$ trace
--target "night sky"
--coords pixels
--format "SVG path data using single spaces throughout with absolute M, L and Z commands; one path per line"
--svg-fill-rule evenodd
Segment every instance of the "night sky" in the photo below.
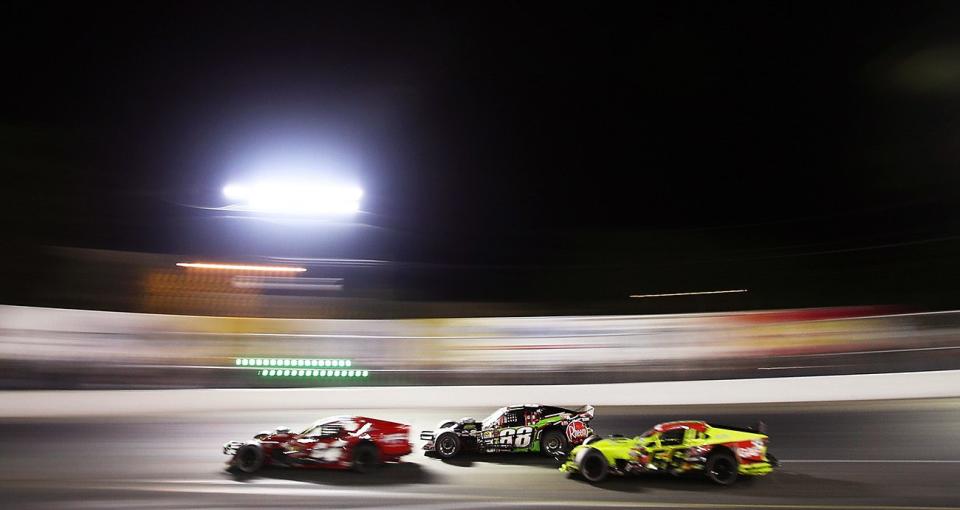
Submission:
M 564 289 L 612 296 L 635 291 L 701 290 L 720 287 L 766 289 L 770 296 L 805 296 L 803 303 L 921 301 L 953 294 L 960 232 L 960 6 L 955 3 L 667 2 L 632 6 L 543 3 L 198 2 L 50 4 L 8 1 L 0 10 L 4 54 L 0 120 L 0 163 L 4 176 L 3 227 L 13 251 L 48 245 L 186 254 L 211 257 L 340 256 L 475 267 L 478 276 L 506 267 L 557 267 L 555 274 L 576 275 Z M 367 191 L 360 225 L 276 225 L 224 217 L 196 206 L 217 205 L 219 190 L 249 153 L 304 149 L 322 152 L 354 175 Z

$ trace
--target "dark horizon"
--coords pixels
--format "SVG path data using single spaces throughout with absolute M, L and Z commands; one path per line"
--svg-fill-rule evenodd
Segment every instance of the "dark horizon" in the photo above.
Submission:
M 6 188 L 3 226 L 8 239 L 7 263 L 28 261 L 43 245 L 244 259 L 275 256 L 375 258 L 417 264 L 472 267 L 464 300 L 553 296 L 609 298 L 630 293 L 750 288 L 791 304 L 884 303 L 960 305 L 951 293 L 960 228 L 954 128 L 960 96 L 960 41 L 953 32 L 960 8 L 940 2 L 868 6 L 818 4 L 714 3 L 558 10 L 540 6 L 365 3 L 346 5 L 327 3 L 163 4 L 66 6 L 8 3 L 3 9 L 7 69 L 0 120 Z M 297 152 L 306 147 L 345 168 L 367 190 L 358 225 L 284 225 L 233 219 L 205 210 L 250 155 Z M 530 284 L 479 290 L 505 266 L 558 275 L 556 289 Z M 4 277 L 25 287 L 32 273 L 7 270 Z M 429 292 L 450 294 L 442 277 L 433 277 Z

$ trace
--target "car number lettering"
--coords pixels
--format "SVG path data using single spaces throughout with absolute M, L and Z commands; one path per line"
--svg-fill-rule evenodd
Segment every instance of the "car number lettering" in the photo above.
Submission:
M 532 441 L 533 429 L 530 427 L 519 427 L 517 428 L 509 428 L 500 430 L 499 434 L 498 443 L 501 445 L 512 446 L 516 448 L 525 448 L 529 447 Z

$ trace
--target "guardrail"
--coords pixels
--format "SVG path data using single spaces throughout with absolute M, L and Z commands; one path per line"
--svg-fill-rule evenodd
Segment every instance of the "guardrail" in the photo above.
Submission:
M 310 320 L 185 316 L 0 306 L 0 388 L 134 388 L 341 386 L 449 384 L 454 385 L 596 383 L 769 377 L 960 369 L 960 312 L 893 314 L 874 308 L 839 308 L 733 313 L 638 316 L 587 316 L 378 320 Z

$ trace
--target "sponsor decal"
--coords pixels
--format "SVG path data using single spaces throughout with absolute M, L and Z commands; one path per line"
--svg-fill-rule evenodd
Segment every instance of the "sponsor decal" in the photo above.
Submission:
M 762 450 L 763 446 L 761 441 L 753 441 L 751 442 L 743 442 L 738 445 L 737 452 L 739 457 L 745 459 L 756 459 L 762 457 Z
M 310 452 L 309 457 L 322 462 L 334 462 L 339 461 L 343 453 L 343 449 L 328 447 L 328 445 L 322 444 L 324 445 L 318 444 L 317 447 Z
M 566 429 L 566 433 L 568 438 L 571 442 L 580 441 L 587 438 L 589 436 L 590 432 L 589 428 L 581 421 L 574 421 L 569 423 Z

